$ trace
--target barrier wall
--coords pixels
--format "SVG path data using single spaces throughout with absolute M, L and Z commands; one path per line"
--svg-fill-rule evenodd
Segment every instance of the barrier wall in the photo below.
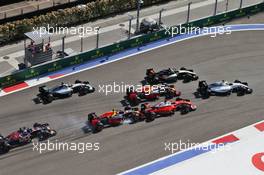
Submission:
M 26 69 L 17 73 L 7 76 L 0 78 L 0 86 L 1 88 L 13 85 L 24 81 L 41 75 L 47 73 L 56 71 L 71 66 L 81 64 L 90 60 L 96 59 L 96 58 L 104 56 L 113 54 L 121 51 L 127 49 L 140 46 L 157 40 L 169 37 L 169 33 L 167 33 L 165 29 L 157 32 L 146 35 L 141 36 L 124 41 L 97 49 L 86 52 L 81 53 L 77 55 L 68 57 L 35 67 Z M 199 27 L 203 27 L 228 21 L 232 19 L 254 14 L 259 12 L 264 11 L 264 2 L 258 4 L 243 8 L 243 9 L 234 10 L 226 13 L 219 14 L 215 16 L 208 17 L 193 21 L 188 24 L 190 26 Z M 182 25 L 186 26 L 187 24 Z

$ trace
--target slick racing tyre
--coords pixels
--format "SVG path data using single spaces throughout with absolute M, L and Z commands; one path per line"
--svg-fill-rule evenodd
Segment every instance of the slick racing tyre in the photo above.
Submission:
M 146 119 L 145 120 L 146 122 L 150 122 L 154 121 L 156 116 L 155 115 L 155 114 L 151 112 L 147 112 L 145 115 Z
M 2 144 L 4 145 L 0 145 L 0 154 L 4 154 L 9 152 L 10 148 L 11 147 L 6 145 Z
M 253 89 L 248 88 L 247 91 L 246 89 L 247 94 L 252 94 L 253 93 Z
M 193 78 L 194 81 L 198 80 L 200 78 L 196 75 L 194 75 Z
M 36 104 L 40 104 L 41 103 L 41 99 L 37 97 L 33 99 L 33 102 Z
M 190 112 L 191 111 L 191 107 L 189 105 L 185 105 L 185 104 L 180 107 L 180 112 L 183 116 L 184 115 Z
M 247 89 L 238 89 L 237 92 L 237 96 L 244 96 L 246 93 Z

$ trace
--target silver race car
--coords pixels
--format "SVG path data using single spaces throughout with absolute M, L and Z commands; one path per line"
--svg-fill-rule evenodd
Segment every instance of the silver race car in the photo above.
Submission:
M 83 82 L 79 80 L 76 80 L 74 84 L 70 85 L 69 84 L 61 83 L 61 85 L 57 86 L 54 87 L 49 89 L 45 85 L 40 87 L 39 88 L 39 94 L 37 94 L 37 97 L 32 100 L 37 104 L 41 103 L 46 104 L 51 103 L 53 100 L 67 98 L 67 97 L 71 97 L 73 93 L 78 93 L 79 96 L 82 96 L 95 91 L 95 88 L 90 85 L 89 82 L 85 81 Z
M 237 93 L 238 96 L 241 96 L 247 94 L 251 94 L 253 91 L 253 89 L 249 88 L 249 87 L 247 82 L 242 82 L 238 80 L 236 80 L 232 83 L 228 82 L 229 81 L 222 80 L 208 85 L 206 81 L 200 81 L 198 85 L 198 88 L 196 94 L 204 98 L 207 98 L 212 95 L 220 95 L 218 96 L 225 95 L 229 95 L 232 93 Z
M 81 96 L 85 95 L 89 93 L 93 93 L 95 90 L 95 88 L 91 86 L 89 82 L 88 81 L 84 81 L 76 80 L 74 84 L 70 86 L 73 91 L 73 93 L 78 93 L 79 96 Z

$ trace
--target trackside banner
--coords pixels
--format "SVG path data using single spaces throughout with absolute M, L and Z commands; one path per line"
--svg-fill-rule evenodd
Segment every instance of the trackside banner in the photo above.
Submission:
M 42 65 L 30 68 L 24 70 L 11 75 L 0 78 L 0 88 L 11 86 L 32 78 L 48 73 L 57 71 L 70 66 L 78 65 L 91 60 L 104 56 L 111 55 L 124 50 L 131 48 L 137 47 L 151 42 L 170 37 L 166 30 L 162 30 L 157 32 L 137 37 L 131 39 L 97 49 L 81 53 L 77 55 L 68 57 L 58 60 Z M 264 11 L 264 2 L 257 4 L 240 9 L 234 10 L 226 13 L 222 13 L 217 15 L 204 18 L 193 21 L 188 24 L 184 24 L 181 26 L 187 26 L 200 27 L 200 28 L 209 26 L 221 23 L 237 18 L 252 15 L 262 11 Z M 179 32 L 179 26 L 174 26 L 173 26 L 175 30 L 177 27 Z

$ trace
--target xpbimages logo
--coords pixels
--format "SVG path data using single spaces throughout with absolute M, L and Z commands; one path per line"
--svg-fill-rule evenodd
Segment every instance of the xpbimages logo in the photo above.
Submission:
M 164 150 L 167 151 L 168 151 L 172 154 L 177 152 L 180 151 L 196 150 L 197 151 L 206 151 L 204 152 L 210 151 L 211 153 L 215 153 L 218 151 L 230 151 L 231 149 L 230 145 L 222 143 L 217 144 L 215 143 L 198 143 L 190 142 L 190 140 L 189 140 L 186 142 L 180 140 L 177 142 L 165 142 L 164 145 Z
M 163 27 L 165 30 L 165 34 L 170 36 L 173 37 L 179 34 L 183 35 L 184 34 L 190 35 L 199 34 L 209 35 L 214 38 L 218 35 L 228 34 L 226 35 L 232 34 L 231 27 L 227 26 L 207 27 L 203 27 L 203 28 L 192 26 L 184 26 L 180 24 L 180 25 L 175 27 L 171 27 L 163 26 Z
M 97 33 L 99 29 L 99 27 L 87 27 L 82 26 L 76 27 L 66 27 L 50 26 L 50 24 L 49 24 L 45 27 L 33 27 L 33 30 L 35 33 L 40 35 L 40 37 L 48 33 L 49 34 L 67 35 L 78 35 L 79 37 L 83 37 L 93 35 Z
M 66 152 L 71 151 L 76 152 L 80 154 L 82 154 L 88 151 L 99 151 L 100 149 L 100 143 L 96 142 L 97 143 L 91 143 L 87 142 L 85 143 L 81 142 L 75 143 L 77 142 L 58 142 L 57 140 L 54 142 L 50 142 L 49 140 L 46 142 L 40 142 L 34 143 L 33 141 L 33 151 L 39 152 L 40 154 L 45 152 L 56 151 L 64 151 L 62 152 L 68 151 Z
M 119 83 L 113 82 L 112 83 L 99 85 L 98 88 L 98 92 L 101 93 L 105 94 L 106 96 L 111 94 L 118 93 L 122 93 L 131 92 L 135 91 L 139 93 L 144 93 L 145 95 L 149 95 L 154 92 L 158 92 L 161 93 L 165 92 L 166 88 L 165 90 L 166 85 L 163 84 L 159 85 L 143 85 L 139 84 L 135 85 L 131 84 L 126 84 L 123 82 Z

